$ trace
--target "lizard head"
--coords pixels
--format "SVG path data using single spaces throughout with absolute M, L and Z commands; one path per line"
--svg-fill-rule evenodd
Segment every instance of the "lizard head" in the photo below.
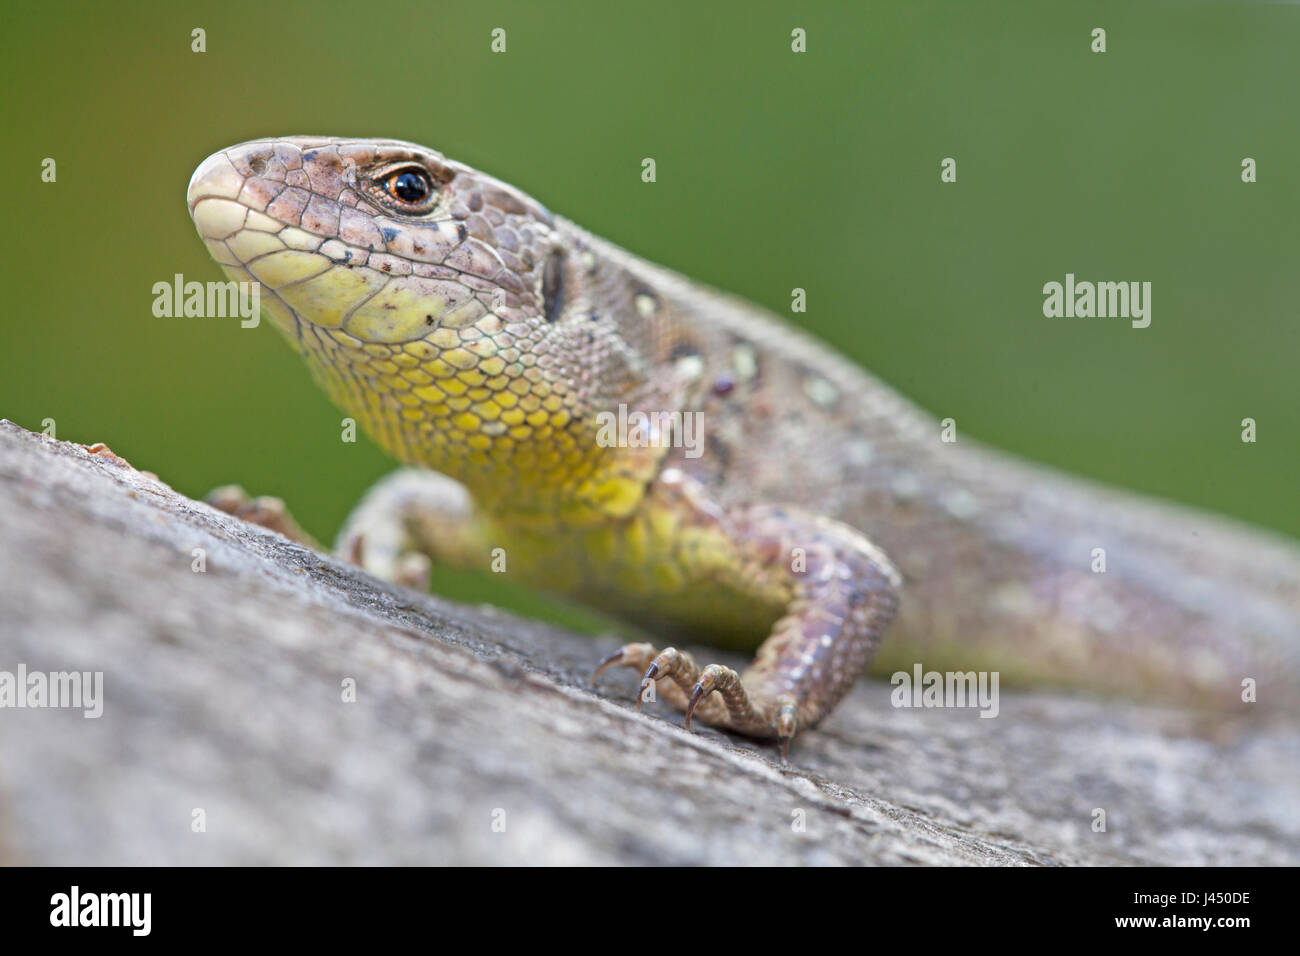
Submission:
M 189 184 L 188 203 L 194 223 L 212 255 L 232 279 L 260 283 L 260 307 L 306 359 L 325 391 L 396 458 L 446 472 L 476 490 L 535 505 L 578 494 L 626 507 L 645 484 L 641 466 L 622 460 L 611 474 L 607 452 L 594 439 L 593 413 L 634 389 L 627 350 L 612 329 L 596 335 L 598 315 L 588 307 L 578 250 L 546 208 L 519 190 L 424 147 L 397 141 L 293 137 L 244 143 L 213 154 L 198 167 Z

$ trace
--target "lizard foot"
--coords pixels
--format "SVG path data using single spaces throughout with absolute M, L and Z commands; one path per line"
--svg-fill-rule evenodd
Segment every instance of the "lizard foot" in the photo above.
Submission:
M 412 549 L 402 527 L 375 525 L 367 528 L 351 521 L 340 535 L 336 551 L 347 561 L 384 580 L 423 592 L 428 592 L 432 579 L 432 562 L 428 555 Z
M 671 648 L 658 652 L 649 643 L 629 643 L 601 661 L 592 680 L 611 667 L 624 666 L 643 672 L 637 703 L 638 712 L 652 685 L 672 704 L 685 713 L 685 728 L 689 731 L 694 717 L 706 723 L 755 737 L 781 739 L 783 761 L 797 726 L 797 711 L 793 696 L 765 694 L 761 689 L 750 691 L 741 675 L 730 667 L 713 664 L 700 669 L 688 653 Z
M 250 497 L 240 485 L 225 485 L 212 490 L 204 499 L 208 504 L 228 514 L 272 530 L 297 543 L 318 551 L 324 550 L 296 521 L 289 512 L 282 499 L 268 496 Z
M 483 537 L 483 529 L 466 488 L 443 474 L 417 468 L 405 468 L 388 475 L 371 489 L 348 517 L 338 535 L 335 550 L 338 555 L 381 579 L 428 592 L 437 565 L 485 569 L 496 542 Z

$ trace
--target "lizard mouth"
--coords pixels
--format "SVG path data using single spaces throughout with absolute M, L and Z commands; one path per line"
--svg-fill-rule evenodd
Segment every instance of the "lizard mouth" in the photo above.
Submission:
M 297 335 L 300 323 L 340 331 L 363 343 L 392 344 L 419 341 L 438 328 L 464 329 L 488 315 L 496 283 L 482 276 L 501 267 L 469 240 L 462 225 L 450 219 L 388 224 L 382 211 L 370 205 L 352 188 L 357 178 L 355 165 L 339 157 L 335 140 L 298 138 L 247 143 L 211 155 L 195 171 L 188 186 L 187 203 L 197 231 L 211 254 L 233 280 L 261 283 L 263 308 L 284 331 Z

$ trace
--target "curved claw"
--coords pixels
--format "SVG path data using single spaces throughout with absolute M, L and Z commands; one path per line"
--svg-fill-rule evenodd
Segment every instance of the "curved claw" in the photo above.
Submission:
M 643 678 L 638 691 L 637 700 L 637 709 L 638 713 L 642 713 L 642 706 L 646 690 L 653 684 L 659 672 L 659 666 L 657 662 L 652 662 L 649 666 Z
M 716 681 L 716 675 L 707 669 L 696 683 L 692 691 L 685 713 L 684 725 L 686 730 L 690 733 L 692 716 L 699 702 L 715 689 Z
M 781 742 L 782 750 L 782 762 L 787 763 L 789 745 L 797 729 L 797 710 L 795 705 L 791 703 L 785 703 L 779 709 L 776 719 L 776 727 L 778 736 Z
M 600 662 L 590 678 L 590 683 L 594 684 L 597 679 L 603 672 L 621 662 L 624 657 L 624 649 L 620 648 L 607 656 Z
M 630 643 L 624 645 L 603 659 L 592 674 L 590 679 L 593 684 L 600 675 L 609 668 L 616 666 L 624 666 L 640 669 L 646 660 L 654 659 L 656 652 L 652 645 L 645 643 Z
M 697 683 L 691 694 L 685 714 L 684 726 L 687 732 L 691 732 L 691 722 L 692 716 L 699 702 L 704 696 L 704 689 Z

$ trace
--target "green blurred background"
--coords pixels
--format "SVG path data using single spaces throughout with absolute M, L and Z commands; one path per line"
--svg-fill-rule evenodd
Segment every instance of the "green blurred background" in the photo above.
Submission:
M 955 416 L 962 433 L 1097 479 L 1193 503 L 1300 536 L 1297 263 L 1300 240 L 1299 6 L 1282 4 L 910 2 L 836 4 L 748 3 L 280 3 L 221 1 L 180 9 L 176 3 L 6 5 L 3 19 L 6 213 L 0 235 L 0 414 L 34 430 L 53 417 L 61 439 L 99 441 L 193 497 L 227 481 L 283 497 L 308 529 L 327 541 L 366 486 L 393 466 L 370 442 L 340 443 L 339 418 L 269 322 L 245 331 L 234 320 L 154 318 L 151 287 L 178 272 L 201 281 L 222 278 L 189 223 L 183 196 L 191 171 L 208 153 L 244 139 L 298 133 L 405 138 L 434 147 L 518 185 L 561 214 L 633 251 L 788 315 L 791 288 L 807 288 L 809 311 L 799 321 L 940 416 Z M 1153 282 L 1153 325 L 1139 332 L 1120 320 L 1043 318 L 1041 286 L 1070 272 L 1092 279 Z M 438 574 L 438 591 L 536 610 L 529 599 L 471 577 Z M 1257 445 L 1240 443 L 1240 420 L 1250 415 L 1260 425 Z M 940 160 L 957 158 L 958 183 L 940 184 Z M 790 53 L 791 28 L 807 29 L 808 53 Z M 1090 30 L 1107 29 L 1108 53 L 1090 53 Z M 1240 182 L 1244 156 L 1258 160 L 1258 184 Z M 658 183 L 640 182 L 642 157 L 657 159 Z M 492 28 L 507 29 L 507 53 L 489 52 Z M 58 183 L 40 182 L 42 158 L 57 159 Z M 207 53 L 190 52 L 193 28 L 207 30 Z

